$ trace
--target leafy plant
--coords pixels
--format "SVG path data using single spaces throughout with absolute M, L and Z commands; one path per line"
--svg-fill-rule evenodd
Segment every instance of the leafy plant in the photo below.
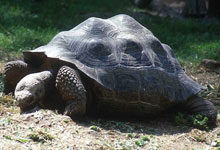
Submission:
M 13 140 L 12 139 L 11 137 L 6 135 L 5 137 L 4 135 L 5 139 L 9 140 Z
M 188 124 L 188 120 L 185 118 L 184 114 L 183 114 L 179 112 L 178 112 L 176 116 L 175 117 L 175 123 L 178 125 L 187 125 Z
M 199 129 L 204 130 L 208 130 L 210 128 L 208 120 L 209 119 L 205 116 L 199 115 L 201 114 L 194 115 L 188 116 L 190 115 L 180 113 L 176 113 L 178 114 L 175 117 L 175 123 L 179 125 L 185 125 L 192 126 Z
M 133 138 L 133 134 L 132 133 L 128 133 L 128 135 L 126 135 L 130 138 Z
M 88 129 L 98 132 L 102 131 L 101 130 L 100 128 L 94 125 L 93 125 Z
M 192 116 L 190 118 L 192 125 L 197 128 L 203 130 L 208 130 L 209 129 L 208 122 L 208 118 L 200 115 L 199 113 L 198 115 Z
M 145 145 L 147 144 L 145 143 L 151 140 L 146 136 L 142 136 L 141 138 L 135 141 L 135 144 L 140 147 L 143 147 Z
M 28 135 L 29 139 L 30 139 L 36 142 L 44 143 L 48 140 L 51 141 L 55 138 L 54 137 L 48 134 L 41 131 L 37 132 L 35 132 Z

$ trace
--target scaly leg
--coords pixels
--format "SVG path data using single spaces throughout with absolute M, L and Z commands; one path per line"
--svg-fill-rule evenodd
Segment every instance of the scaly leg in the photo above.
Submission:
M 62 101 L 66 104 L 64 114 L 73 117 L 71 118 L 76 118 L 80 117 L 84 115 L 86 111 L 86 91 L 81 81 L 78 73 L 77 70 L 75 70 L 69 67 L 65 66 L 63 66 L 58 72 L 56 80 L 56 86 L 62 98 Z
M 5 89 L 4 87 L 4 92 L 7 94 L 11 92 L 14 92 L 16 86 L 19 81 L 25 76 L 30 73 L 34 72 L 34 69 L 29 65 L 22 61 L 13 61 L 6 63 L 6 64 L 4 68 L 4 72 L 5 76 L 4 81 Z

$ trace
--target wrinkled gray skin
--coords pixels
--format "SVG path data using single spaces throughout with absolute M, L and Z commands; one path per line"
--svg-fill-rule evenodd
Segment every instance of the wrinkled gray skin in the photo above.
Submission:
M 215 108 L 212 103 L 196 95 L 204 88 L 197 83 L 191 80 L 185 73 L 176 59 L 171 48 L 167 45 L 162 43 L 147 29 L 131 17 L 126 15 L 118 15 L 108 19 L 90 18 L 80 24 L 71 30 L 62 32 L 58 34 L 46 45 L 31 51 L 24 51 L 24 62 L 9 62 L 10 65 L 6 64 L 6 78 L 5 83 L 6 91 L 11 91 L 12 85 L 17 85 L 15 92 L 15 98 L 19 101 L 21 109 L 29 108 L 33 105 L 40 105 L 39 101 L 46 99 L 44 95 L 37 96 L 37 91 L 44 91 L 47 95 L 54 95 L 58 93 L 58 97 L 63 103 L 65 108 L 64 113 L 72 117 L 81 117 L 86 113 L 109 114 L 148 117 L 163 112 L 175 106 L 180 105 L 182 109 L 190 114 L 194 114 L 198 113 L 208 117 L 210 121 L 215 122 L 217 114 Z M 22 68 L 27 75 L 30 72 L 40 72 L 26 76 L 24 74 L 20 75 L 17 80 L 10 84 L 10 78 L 12 78 L 14 68 Z M 18 96 L 18 92 L 29 93 L 22 96 Z M 55 89 L 49 94 L 47 89 Z M 32 97 L 32 99 L 27 101 L 28 97 Z M 54 98 L 50 99 L 55 103 Z M 23 77 L 21 81 L 18 80 Z
M 46 88 L 47 82 L 51 82 L 52 74 L 50 71 L 42 71 L 44 72 L 34 73 L 30 74 L 21 79 L 17 85 L 15 91 L 15 97 L 18 102 L 18 103 L 21 108 L 21 109 L 25 109 L 35 104 L 39 101 L 43 99 L 46 91 Z

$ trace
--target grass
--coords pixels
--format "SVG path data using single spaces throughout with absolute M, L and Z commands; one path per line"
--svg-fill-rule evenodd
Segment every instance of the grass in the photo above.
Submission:
M 85 14 L 98 12 L 100 16 L 104 12 L 111 12 L 113 9 L 117 15 L 117 11 L 121 9 L 123 5 L 130 5 L 130 2 L 126 0 L 120 1 L 119 3 L 114 0 L 113 4 L 107 0 L 99 1 L 73 0 L 69 1 L 65 0 L 56 1 L 50 0 L 38 2 L 31 0 L 24 3 L 22 0 L 18 0 L 12 1 L 2 0 L 0 8 L 0 46 L 4 51 L 11 52 L 19 52 L 26 49 L 32 49 L 47 43 L 57 33 L 63 30 L 68 30 L 75 26 L 81 22 L 86 19 Z M 117 5 L 112 5 L 117 3 Z
M 206 58 L 218 60 L 220 60 L 220 30 L 219 23 L 214 24 L 206 23 L 202 20 L 193 20 L 189 19 L 179 20 L 173 20 L 166 18 L 154 18 L 151 24 L 147 25 L 146 25 L 162 42 L 166 43 L 172 47 L 175 53 L 175 54 L 180 61 L 187 61 L 195 63 L 197 63 L 201 61 L 201 59 Z
M 7 1 L 9 0 L 2 0 L 0 7 L 0 50 L 3 56 L 6 56 L 10 53 L 17 55 L 23 50 L 33 49 L 39 46 L 47 43 L 59 32 L 65 30 L 69 30 L 84 20 L 91 16 L 107 18 L 117 14 L 122 13 L 133 15 L 137 12 L 144 12 L 136 8 L 132 5 L 131 0 L 111 0 L 113 1 L 105 0 L 100 1 L 98 0 L 61 0 L 57 1 L 49 0 L 42 1 L 32 0 L 27 1 L 19 0 Z M 220 21 L 212 21 L 200 19 L 196 20 L 188 19 L 173 19 L 156 17 L 148 15 L 143 16 L 145 17 L 136 17 L 136 19 L 153 32 L 162 42 L 166 43 L 172 47 L 178 59 L 184 63 L 192 62 L 196 65 L 201 59 L 206 58 L 220 60 Z
M 207 117 L 204 117 L 199 114 L 195 115 L 187 116 L 189 115 L 183 114 L 179 112 L 175 117 L 175 119 L 174 119 L 176 124 L 181 126 L 182 124 L 182 126 L 185 125 L 191 126 L 201 130 L 206 130 L 206 131 L 213 128 L 212 125 L 210 125 Z

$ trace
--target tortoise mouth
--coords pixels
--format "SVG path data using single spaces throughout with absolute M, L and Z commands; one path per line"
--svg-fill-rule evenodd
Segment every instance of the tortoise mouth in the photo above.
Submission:
M 22 109 L 26 107 L 34 104 L 35 102 L 36 104 L 36 99 L 32 94 L 27 91 L 19 91 L 21 92 L 17 92 L 16 95 L 16 101 L 18 102 L 18 106 Z

